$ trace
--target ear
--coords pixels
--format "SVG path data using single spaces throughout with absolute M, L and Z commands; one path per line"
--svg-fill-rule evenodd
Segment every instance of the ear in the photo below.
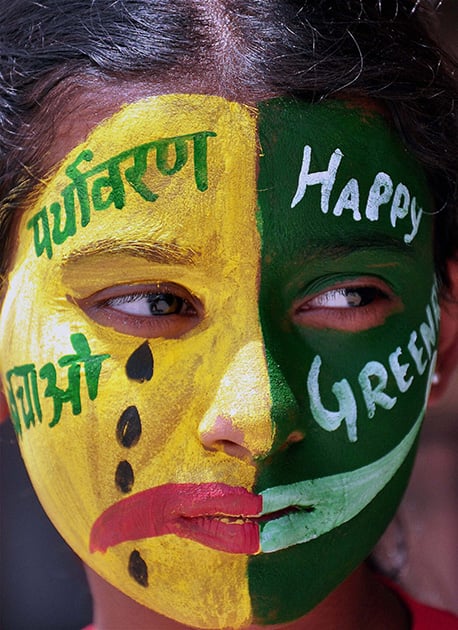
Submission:
M 452 381 L 458 378 L 457 370 L 458 362 L 458 260 L 451 260 L 448 265 L 448 270 L 451 284 L 449 293 L 447 298 L 441 300 L 441 321 L 439 339 L 438 355 L 435 373 L 435 378 L 431 390 L 430 399 L 430 403 L 436 403 L 442 396 Z
M 3 389 L 3 384 L 0 378 L 0 425 L 9 418 L 9 411 Z M 7 282 L 3 281 L 0 284 L 0 314 L 1 312 L 1 308 L 3 304 L 4 295 L 5 291 L 6 283 Z M 0 279 L 3 280 L 3 278 Z

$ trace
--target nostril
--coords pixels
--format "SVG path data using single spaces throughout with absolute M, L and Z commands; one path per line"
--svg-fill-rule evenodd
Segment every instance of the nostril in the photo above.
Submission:
M 288 445 L 299 442 L 303 440 L 305 436 L 303 432 L 296 430 L 289 434 L 285 442 Z
M 253 462 L 253 456 L 249 449 L 244 446 L 244 432 L 240 428 L 236 426 L 232 419 L 223 415 L 217 415 L 209 428 L 200 432 L 200 440 L 205 449 L 212 451 L 221 451 L 232 457 L 236 457 L 244 461 Z
M 283 451 L 290 447 L 291 445 L 302 441 L 305 437 L 304 433 L 300 431 L 296 430 L 295 430 L 288 435 L 284 442 L 279 449 L 279 451 Z
M 217 444 L 233 443 L 233 444 L 242 446 L 244 442 L 244 433 L 241 429 L 234 425 L 233 421 L 229 418 L 223 415 L 217 415 L 210 427 L 200 432 L 200 440 L 205 447 L 211 450 L 222 450 Z
M 229 440 L 219 440 L 213 442 L 211 446 L 204 447 L 208 450 L 224 452 L 226 454 L 232 457 L 235 457 L 248 463 L 253 463 L 253 457 L 252 453 L 248 449 L 241 445 L 236 443 Z

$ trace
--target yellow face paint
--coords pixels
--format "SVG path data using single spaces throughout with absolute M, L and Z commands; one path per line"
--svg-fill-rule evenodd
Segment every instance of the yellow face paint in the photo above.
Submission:
M 19 228 L 19 244 L 1 314 L 1 373 L 24 458 L 38 494 L 53 522 L 84 561 L 120 590 L 147 607 L 185 623 L 202 627 L 236 627 L 250 620 L 252 614 L 247 583 L 247 556 L 257 550 L 244 532 L 238 549 L 225 548 L 225 535 L 210 535 L 211 516 L 229 514 L 230 525 L 218 519 L 220 527 L 244 527 L 231 511 L 231 502 L 246 506 L 246 512 L 260 512 L 251 492 L 256 469 L 245 454 L 264 455 L 272 447 L 273 435 L 270 417 L 271 400 L 257 306 L 260 246 L 256 223 L 256 119 L 248 108 L 216 97 L 165 95 L 131 105 L 95 129 L 84 144 L 73 150 L 51 178 L 35 204 L 24 213 Z M 154 307 L 174 313 L 172 328 L 159 316 L 153 325 L 141 314 L 155 292 Z M 224 432 L 229 425 L 241 449 L 236 458 L 225 452 Z M 104 526 L 114 518 L 120 540 L 111 541 Z M 133 524 L 128 515 L 134 503 L 143 521 Z M 169 515 L 162 523 L 156 520 L 157 513 Z

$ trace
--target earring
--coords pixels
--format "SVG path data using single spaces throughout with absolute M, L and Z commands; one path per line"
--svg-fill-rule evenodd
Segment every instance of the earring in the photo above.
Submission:
M 432 381 L 431 381 L 433 385 L 438 385 L 440 382 L 441 378 L 439 373 L 438 372 L 434 372 L 432 379 Z

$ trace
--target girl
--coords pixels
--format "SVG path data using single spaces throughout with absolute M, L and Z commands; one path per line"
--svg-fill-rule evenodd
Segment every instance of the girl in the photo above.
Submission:
M 407 482 L 428 397 L 439 397 L 457 361 L 457 296 L 456 131 L 453 106 L 454 90 L 446 58 L 427 39 L 418 8 L 407 2 L 191 2 L 34 2 L 5 2 L 2 41 L 2 160 L 2 307 L 0 317 L 0 371 L 2 386 L 24 459 L 42 504 L 66 540 L 85 562 L 94 600 L 95 628 L 253 628 L 261 626 L 296 628 L 419 628 L 431 614 L 437 627 L 457 627 L 451 615 L 417 607 L 374 575 L 363 562 L 396 510 Z

